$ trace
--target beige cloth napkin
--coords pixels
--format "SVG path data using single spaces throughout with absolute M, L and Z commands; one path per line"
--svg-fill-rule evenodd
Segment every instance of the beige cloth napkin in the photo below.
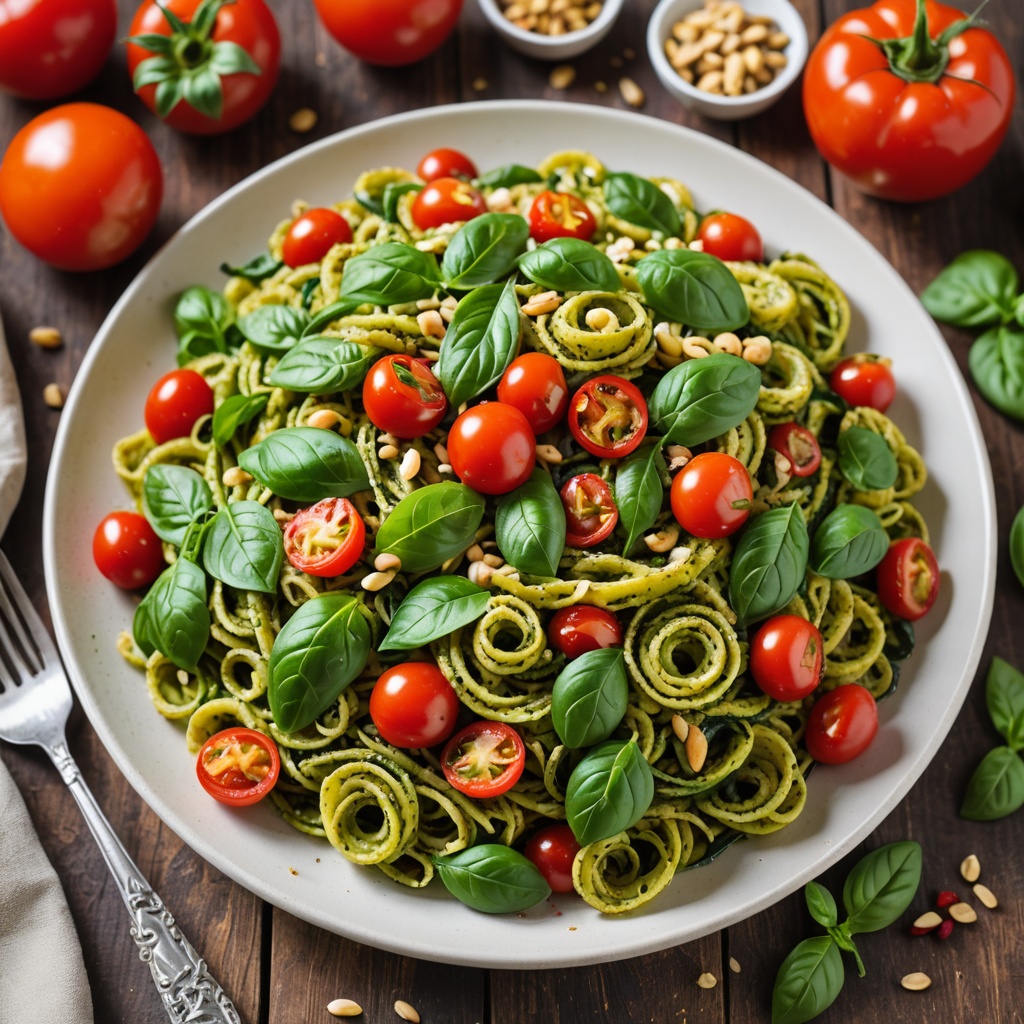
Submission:
M 0 1024 L 93 1024 L 92 1001 L 78 937 L 61 885 L 40 844 L 22 798 L 5 765 L 0 760 Z M 0 532 L 1 536 L 20 495 L 25 476 L 26 448 L 20 397 L 0 324 Z

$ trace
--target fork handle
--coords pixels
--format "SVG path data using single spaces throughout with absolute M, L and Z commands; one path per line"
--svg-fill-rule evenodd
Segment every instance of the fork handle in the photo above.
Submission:
M 45 748 L 76 801 L 113 877 L 132 918 L 131 934 L 138 947 L 140 958 L 147 963 L 170 1020 L 179 1024 L 242 1024 L 239 1014 L 221 987 L 210 974 L 205 963 L 178 928 L 173 917 L 127 853 L 82 777 L 65 743 L 61 742 Z

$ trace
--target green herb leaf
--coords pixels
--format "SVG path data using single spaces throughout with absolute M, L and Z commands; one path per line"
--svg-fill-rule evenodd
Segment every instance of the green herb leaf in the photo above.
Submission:
M 142 505 L 145 517 L 161 539 L 181 548 L 188 526 L 213 507 L 213 499 L 211 490 L 205 479 L 197 472 L 187 467 L 170 463 L 156 463 L 148 468 L 143 480 Z
M 612 173 L 607 176 L 603 184 L 605 201 L 611 213 L 631 224 L 669 236 L 679 236 L 682 228 L 680 215 L 667 195 L 652 181 L 631 173 Z
M 521 853 L 501 844 L 481 844 L 448 856 L 432 858 L 438 876 L 452 895 L 475 910 L 487 913 L 510 913 L 524 911 L 538 904 L 550 895 L 551 889 L 537 867 Z
M 444 254 L 440 273 L 449 289 L 470 289 L 495 282 L 507 276 L 515 265 L 517 257 L 524 252 L 529 236 L 529 228 L 524 218 L 517 214 L 487 213 L 469 220 L 453 235 Z
M 325 327 L 355 312 L 360 306 L 365 304 L 357 300 L 341 299 L 324 307 L 312 316 L 304 329 L 300 341 L 312 336 L 320 334 Z
M 990 751 L 978 766 L 969 781 L 966 794 L 960 810 L 960 816 L 972 820 L 985 821 L 994 820 L 1008 816 L 1024 805 L 1024 763 L 1019 754 L 1007 746 L 999 746 Z
M 399 223 L 398 209 L 400 197 L 408 193 L 421 191 L 423 187 L 421 183 L 410 181 L 393 181 L 386 184 L 381 195 L 381 206 L 384 219 L 390 223 Z
M 858 862 L 847 877 L 843 892 L 843 902 L 849 918 L 843 926 L 848 935 L 878 931 L 896 922 L 910 905 L 917 891 L 920 882 L 922 863 L 921 846 L 913 840 L 886 845 L 870 853 Z
M 623 461 L 615 476 L 614 485 L 614 498 L 619 511 L 619 523 L 627 535 L 622 554 L 626 557 L 643 533 L 654 524 L 661 509 L 665 494 L 664 479 L 667 471 L 660 443 L 656 442 L 652 445 L 641 448 Z
M 226 262 L 222 263 L 219 269 L 225 274 L 244 278 L 252 283 L 257 284 L 276 273 L 284 265 L 282 261 L 274 258 L 269 252 L 259 254 L 242 265 L 232 265 Z
M 308 314 L 302 309 L 280 304 L 267 304 L 259 307 L 252 313 L 238 320 L 238 326 L 244 337 L 254 345 L 263 350 L 276 353 L 282 353 L 293 347 L 299 340 L 308 321 Z
M 931 315 L 942 322 L 964 327 L 1006 323 L 1012 319 L 1019 284 L 1016 269 L 1003 255 L 990 250 L 972 250 L 959 255 L 927 286 L 921 296 L 922 303 Z
M 250 74 L 258 76 L 262 73 L 261 68 L 247 51 L 243 47 L 236 43 L 228 41 L 219 41 L 214 44 L 209 65 L 209 69 L 214 75 L 225 76 L 236 74 Z
M 565 545 L 566 519 L 561 500 L 549 474 L 541 469 L 534 469 L 529 479 L 522 485 L 498 500 L 495 516 L 495 539 L 505 560 L 517 570 L 539 576 L 555 577 Z
M 989 713 L 996 728 L 1014 751 L 1018 752 L 1024 749 L 1024 674 L 1001 658 L 994 656 L 988 672 L 986 682 L 986 700 Z
M 269 392 L 257 392 L 249 395 L 236 394 L 226 399 L 216 408 L 213 418 L 212 429 L 214 442 L 220 447 L 224 447 L 230 442 L 237 430 L 257 416 L 266 406 L 269 399 Z
M 223 506 L 209 525 L 203 548 L 203 561 L 206 571 L 216 579 L 235 588 L 275 594 L 283 556 L 282 531 L 269 509 L 257 502 L 244 500 Z
M 552 724 L 561 741 L 571 749 L 591 746 L 608 739 L 621 722 L 627 709 L 629 689 L 622 648 L 606 648 L 588 651 L 576 658 L 558 675 L 553 686 L 551 708 Z
M 812 570 L 819 575 L 832 579 L 848 579 L 861 575 L 879 564 L 889 548 L 889 538 L 877 514 L 864 506 L 852 504 L 840 504 L 828 515 L 815 532 L 811 546 L 809 563 Z
M 180 557 L 175 563 L 163 571 L 146 594 L 136 610 L 133 622 L 133 633 L 136 644 L 147 657 L 158 650 L 177 667 L 188 672 L 195 672 L 210 636 L 210 613 L 207 601 L 207 577 L 195 563 Z
M 567 784 L 565 801 L 567 820 L 580 844 L 584 846 L 613 836 L 635 824 L 648 810 L 654 795 L 653 775 L 635 740 L 627 742 L 608 740 L 589 751 L 574 769 Z
M 1024 506 L 1017 513 L 1012 524 L 1009 536 L 1009 547 L 1011 564 L 1020 583 L 1024 586 Z
M 1008 416 L 1024 421 L 1024 331 L 1015 328 L 1000 326 L 985 332 L 972 344 L 968 357 L 969 371 L 981 394 L 995 407 Z
M 184 291 L 175 306 L 174 316 L 176 332 L 183 341 L 186 337 L 197 340 L 202 339 L 208 343 L 208 352 L 217 351 L 225 353 L 229 351 L 228 332 L 235 320 L 231 308 L 223 296 L 202 286 L 193 286 Z
M 223 92 L 218 71 L 214 67 L 212 63 L 189 71 L 181 76 L 181 91 L 183 100 L 197 112 L 215 121 L 220 118 L 223 108 Z
M 815 881 L 810 881 L 805 887 L 805 898 L 809 912 L 816 922 L 827 928 L 834 928 L 838 922 L 838 912 L 835 900 L 829 890 Z
M 865 491 L 886 489 L 894 485 L 898 477 L 898 466 L 896 458 L 884 437 L 869 429 L 857 426 L 852 426 L 838 434 L 839 465 L 841 473 L 856 489 Z
M 383 306 L 411 302 L 430 297 L 441 283 L 437 261 L 434 256 L 405 243 L 389 242 L 371 247 L 368 251 L 351 258 L 344 265 L 340 294 L 344 299 Z
M 618 291 L 621 285 L 615 265 L 607 255 L 588 242 L 574 238 L 554 238 L 518 258 L 518 269 L 530 280 L 543 287 L 561 292 L 593 290 L 612 292 Z
M 282 357 L 271 373 L 269 380 L 272 385 L 298 392 L 322 394 L 354 388 L 362 384 L 368 369 L 383 350 L 332 337 L 313 337 L 304 339 Z
M 701 330 L 722 332 L 734 330 L 745 325 L 749 319 L 749 308 L 739 283 L 725 264 L 711 254 L 683 248 L 658 250 L 640 260 L 636 267 L 636 277 L 648 305 L 667 318 Z
M 499 167 L 485 173 L 475 180 L 475 185 L 479 188 L 487 188 L 491 189 L 504 188 L 509 188 L 519 184 L 537 183 L 543 180 L 541 176 L 532 168 L 512 163 Z
M 777 975 L 772 996 L 772 1024 L 804 1024 L 825 1011 L 837 998 L 845 979 L 845 973 L 840 952 L 831 936 L 821 936 L 801 941 L 784 960 Z
M 382 652 L 393 650 L 407 650 L 423 646 L 474 622 L 484 614 L 490 598 L 490 592 L 461 576 L 446 575 L 426 579 L 414 586 L 404 598 L 392 617 L 388 632 L 378 649 Z

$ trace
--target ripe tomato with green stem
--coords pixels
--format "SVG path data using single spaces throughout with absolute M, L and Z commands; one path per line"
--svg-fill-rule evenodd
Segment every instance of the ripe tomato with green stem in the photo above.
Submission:
M 822 636 L 815 624 L 798 615 L 783 614 L 770 617 L 759 628 L 751 641 L 749 653 L 749 668 L 754 681 L 762 691 L 777 700 L 787 702 L 800 700 L 814 691 L 821 682 L 824 656 Z

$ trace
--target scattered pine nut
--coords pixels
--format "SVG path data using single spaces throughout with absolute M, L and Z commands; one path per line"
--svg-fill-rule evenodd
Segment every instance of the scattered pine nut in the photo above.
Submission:
M 393 553 L 383 552 L 376 556 L 373 565 L 378 571 L 385 572 L 393 570 L 396 572 L 401 568 L 401 560 L 399 556 Z
M 438 309 L 429 309 L 421 312 L 417 315 L 417 322 L 423 335 L 431 338 L 443 339 L 445 335 L 446 325 Z
M 678 713 L 672 715 L 671 723 L 673 731 L 679 741 L 685 743 L 689 730 L 689 723 Z
M 291 130 L 297 133 L 305 133 L 311 131 L 315 126 L 318 120 L 318 115 L 313 109 L 306 107 L 297 110 L 290 115 L 288 123 Z
M 44 349 L 55 349 L 60 347 L 63 343 L 63 337 L 61 331 L 57 328 L 49 326 L 37 326 L 29 331 L 29 338 L 32 343 Z
M 273 511 L 274 520 L 283 526 L 295 518 L 294 514 L 280 508 L 275 508 Z
M 649 534 L 644 537 L 645 544 L 652 552 L 663 553 L 671 550 L 676 544 L 679 538 L 679 528 L 671 524 L 653 534 Z
M 555 445 L 548 444 L 541 444 L 536 446 L 536 456 L 542 461 L 549 464 L 557 464 L 561 462 L 563 458 L 562 454 Z
M 960 872 L 965 881 L 972 883 L 976 882 L 980 876 L 981 869 L 979 860 L 977 855 L 971 854 L 963 860 L 960 866 Z
M 608 91 L 608 86 L 606 82 L 599 80 L 594 83 L 595 92 L 604 93 Z
M 63 408 L 65 401 L 64 393 L 60 386 L 56 383 L 48 383 L 43 390 L 43 398 L 46 405 L 53 409 L 59 409 Z
M 973 892 L 982 904 L 989 909 L 996 909 L 998 906 L 998 901 L 996 897 L 988 887 L 980 883 L 973 885 Z
M 643 90 L 631 77 L 622 77 L 619 81 L 619 91 L 626 103 L 635 108 L 639 108 L 643 106 L 646 98 Z
M 488 87 L 488 80 L 482 77 L 475 77 L 471 83 L 474 91 L 481 92 L 485 91 Z
M 953 905 L 949 907 L 949 914 L 952 919 L 959 923 L 965 924 L 977 922 L 977 915 L 975 910 L 969 904 L 961 902 Z
M 689 728 L 685 743 L 685 749 L 689 766 L 695 773 L 699 773 L 703 767 L 708 753 L 708 742 L 702 730 L 697 726 Z
M 340 415 L 335 411 L 331 409 L 317 409 L 306 418 L 306 425 L 313 428 L 332 429 L 341 421 Z
M 253 481 L 253 476 L 238 466 L 227 468 L 222 476 L 222 482 L 225 487 L 232 487 L 242 486 Z
M 409 448 L 405 454 L 401 462 L 399 471 L 402 478 L 406 480 L 411 480 L 415 478 L 420 471 L 422 460 L 419 451 L 414 448 Z
M 378 457 L 383 460 L 392 460 L 397 458 L 399 454 L 399 450 L 394 444 L 385 444 L 378 450 Z
M 942 919 L 939 914 L 934 911 L 930 911 L 917 918 L 913 923 L 913 928 L 920 929 L 930 930 L 937 927 L 942 923 Z
M 552 70 L 549 76 L 549 85 L 554 89 L 562 90 L 570 87 L 576 79 L 576 70 L 572 65 L 564 64 L 556 67 Z
M 479 544 L 474 543 L 467 549 L 466 554 L 467 559 L 471 562 L 479 562 L 483 560 L 484 556 L 484 552 L 482 548 Z
M 931 978 L 922 972 L 915 972 L 904 976 L 901 980 L 901 984 L 904 989 L 911 991 L 922 991 L 931 986 Z
M 326 1008 L 331 1015 L 339 1017 L 348 1017 L 360 1015 L 363 1011 L 361 1006 L 352 1000 L 344 998 L 333 999 Z
M 494 570 L 481 560 L 472 560 L 467 571 L 467 576 L 471 582 L 482 587 L 487 585 L 492 575 Z
M 551 312 L 558 308 L 562 300 L 558 292 L 554 291 L 548 291 L 531 296 L 522 307 L 522 312 L 529 316 L 535 316 Z
M 729 962 L 729 967 L 732 972 L 737 974 L 741 972 L 741 967 L 738 961 L 734 957 L 730 957 Z
M 396 575 L 394 569 L 386 572 L 379 571 L 371 572 L 361 580 L 361 585 L 363 589 L 369 592 L 376 592 L 381 590 L 389 584 Z
M 713 989 L 717 984 L 717 979 L 715 975 L 709 972 L 703 972 L 697 980 L 697 985 L 704 989 Z
M 407 1002 L 403 1000 L 397 1000 L 394 1005 L 395 1013 L 402 1019 L 411 1022 L 414 1024 L 419 1024 L 421 1018 L 416 1009 Z

